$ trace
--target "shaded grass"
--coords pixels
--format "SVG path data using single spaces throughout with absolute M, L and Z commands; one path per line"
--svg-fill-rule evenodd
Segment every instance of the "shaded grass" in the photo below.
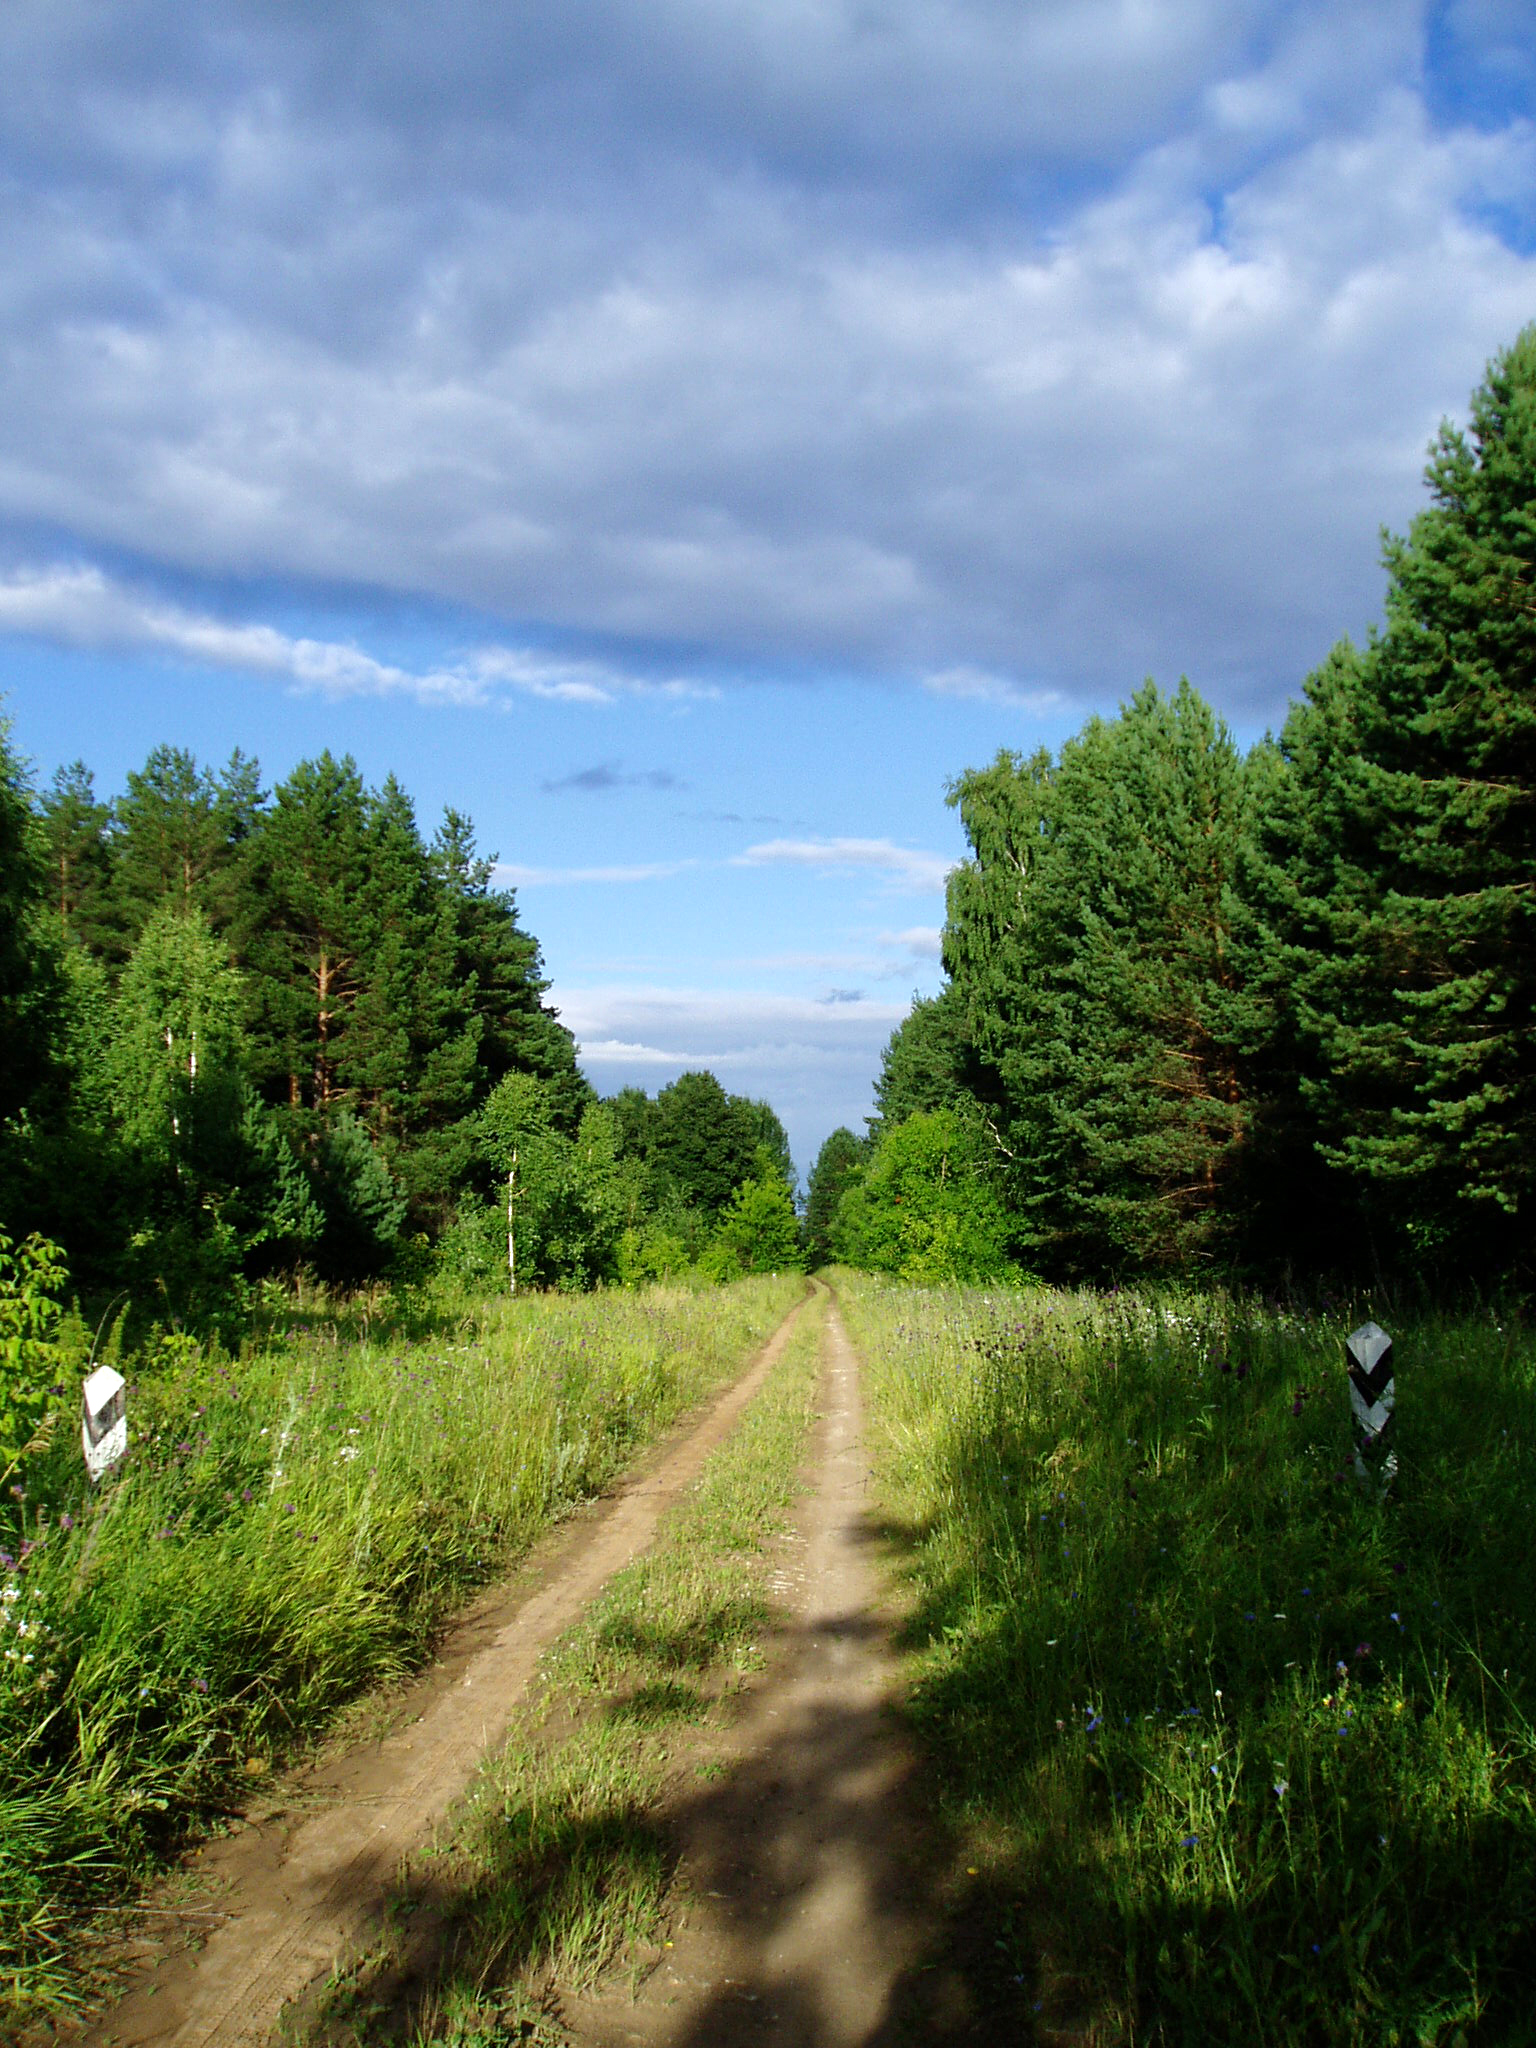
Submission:
M 1308 1320 L 1225 1298 L 926 1292 L 844 1274 L 839 1292 L 867 1366 L 882 1503 L 913 1580 L 913 1722 L 931 1760 L 946 1815 L 979 1870 L 1001 1957 L 1046 2038 L 1185 2042 L 1512 2042 L 1533 2038 L 1529 1985 L 1536 1980 L 1536 1648 L 1525 1562 L 1536 1539 L 1536 1344 L 1506 1317 L 1395 1320 L 1401 1481 L 1387 1502 L 1363 1494 L 1353 1479 L 1340 1339 L 1369 1306 Z
M 773 1624 L 767 1548 L 789 1523 L 814 1412 L 824 1297 L 802 1315 L 765 1387 L 689 1493 L 664 1519 L 654 1548 L 615 1577 L 580 1622 L 552 1647 L 542 1665 L 539 1697 L 519 1732 L 485 1766 L 429 1866 L 412 1876 L 402 1898 L 418 1925 L 383 1957 L 367 1960 L 339 1983 L 308 2038 L 338 2041 L 407 2040 L 414 2044 L 521 2038 L 515 2028 L 549 2027 L 547 1988 L 581 1989 L 621 1961 L 642 1969 L 642 1950 L 661 1940 L 676 1875 L 664 1814 L 681 1747 L 728 1724 L 733 1697 L 763 1661 L 763 1641 Z
M 341 1704 L 418 1666 L 455 1601 L 521 1552 L 548 1522 L 609 1480 L 643 1443 L 736 1370 L 802 1291 L 803 1281 L 756 1279 L 705 1295 L 685 1289 L 483 1303 L 446 1338 L 342 1343 L 337 1329 L 290 1333 L 240 1360 L 171 1337 L 127 1364 L 132 1445 L 125 1469 L 89 1498 L 68 1431 L 28 1471 L 25 1498 L 7 1502 L 0 1533 L 0 2017 L 69 2003 L 81 1990 L 69 1954 L 76 1914 L 150 1868 L 187 1831 L 237 1798 L 242 1781 L 321 1730 Z

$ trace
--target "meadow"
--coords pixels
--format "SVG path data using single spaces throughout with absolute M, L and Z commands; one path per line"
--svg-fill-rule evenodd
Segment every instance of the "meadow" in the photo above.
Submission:
M 420 1666 L 456 1601 L 520 1554 L 546 1525 L 606 1482 L 681 1412 L 732 1376 L 804 1291 L 799 1276 L 749 1278 L 728 1288 L 480 1300 L 380 1301 L 333 1313 L 324 1300 L 287 1304 L 276 1326 L 238 1355 L 168 1334 L 119 1362 L 128 1379 L 129 1457 L 93 1492 L 83 1474 L 77 1431 L 66 1426 L 8 1489 L 0 1519 L 0 2019 L 70 2003 L 82 1988 L 68 1951 L 93 1908 L 131 1888 L 179 1843 L 324 1729 L 345 1703 Z M 73 1387 L 91 1341 L 77 1320 L 60 1341 L 60 1385 Z
M 1536 2037 L 1531 1985 L 1536 1982 L 1536 1647 L 1529 1561 L 1536 1545 L 1536 1341 L 1514 1314 L 1429 1315 L 1361 1299 L 1307 1314 L 1222 1294 L 919 1289 L 847 1272 L 836 1283 L 867 1371 L 880 1511 L 911 1594 L 909 1706 L 956 1859 L 976 1871 L 968 1907 L 997 1980 L 993 1991 L 1046 2041 L 1510 2044 Z M 1355 1480 L 1341 1338 L 1370 1314 L 1395 1336 L 1400 1472 L 1387 1498 Z

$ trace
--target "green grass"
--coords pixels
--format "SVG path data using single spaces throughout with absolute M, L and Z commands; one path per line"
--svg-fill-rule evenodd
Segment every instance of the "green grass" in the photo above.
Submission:
M 454 2044 L 545 2037 L 539 1991 L 551 1981 L 576 1990 L 662 1936 L 675 1882 L 664 1816 L 669 1789 L 679 1768 L 711 1775 L 711 1763 L 680 1765 L 678 1750 L 728 1726 L 734 1697 L 763 1660 L 763 1641 L 773 1625 L 767 1547 L 791 1520 L 815 1405 L 823 1308 L 820 1302 L 802 1316 L 766 1385 L 688 1495 L 665 1518 L 653 1549 L 622 1572 L 544 1659 L 537 1700 L 505 1749 L 487 1762 L 444 1838 L 401 1891 L 397 1938 L 341 1976 L 309 2032 L 308 2039 Z
M 174 1337 L 126 1363 L 132 1449 L 123 1471 L 89 1499 L 73 1429 L 27 1469 L 24 1499 L 6 1500 L 0 1535 L 0 2020 L 70 2002 L 80 1991 L 69 1953 L 80 1912 L 149 1870 L 166 1850 L 237 1796 L 243 1779 L 322 1730 L 341 1704 L 418 1666 L 455 1601 L 518 1554 L 550 1520 L 601 1485 L 680 1412 L 735 1372 L 804 1289 L 791 1275 L 703 1293 L 683 1289 L 478 1303 L 434 1331 L 422 1317 L 410 1332 L 366 1314 L 352 1339 L 313 1311 L 239 1360 Z
M 1503 1314 L 1441 1319 L 1374 1313 L 1396 1336 L 1400 1482 L 1384 1503 L 1355 1484 L 1340 1340 L 1369 1304 L 1312 1319 L 1222 1297 L 926 1291 L 841 1275 L 846 1321 L 866 1360 L 882 1509 L 911 1579 L 912 1714 L 959 1855 L 979 1870 L 973 1907 L 990 1921 L 1001 1996 L 1046 2039 L 1152 2042 L 1509 2043 L 1536 2038 L 1531 1989 L 1536 1980 L 1536 1647 L 1529 1561 L 1536 1548 L 1536 1345 L 1528 1328 Z

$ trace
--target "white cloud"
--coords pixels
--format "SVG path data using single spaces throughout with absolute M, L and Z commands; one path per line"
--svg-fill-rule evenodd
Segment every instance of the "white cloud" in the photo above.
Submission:
M 923 687 L 933 694 L 971 701 L 1007 704 L 1038 712 L 1056 709 L 1066 700 L 1057 689 L 1027 687 L 1010 678 L 970 665 L 960 665 L 926 673 L 921 679 Z
M 495 882 L 504 887 L 562 886 L 588 884 L 630 884 L 670 878 L 697 864 L 691 860 L 554 868 L 498 862 L 493 870 Z
M 199 665 L 262 675 L 330 697 L 405 695 L 426 703 L 482 704 L 508 691 L 562 702 L 605 705 L 628 693 L 671 697 L 715 695 L 714 688 L 676 679 L 653 681 L 596 662 L 561 659 L 535 650 L 493 646 L 476 649 L 459 664 L 415 671 L 376 659 L 352 643 L 288 635 L 269 625 L 229 622 L 145 596 L 88 565 L 55 565 L 0 573 L 0 630 L 37 635 L 75 646 L 165 652 Z
M 893 886 L 923 894 L 942 890 L 948 873 L 955 863 L 946 856 L 898 846 L 888 839 L 840 838 L 798 840 L 778 839 L 754 845 L 732 859 L 733 866 L 794 866 L 812 868 L 827 874 L 850 869 L 875 872 Z

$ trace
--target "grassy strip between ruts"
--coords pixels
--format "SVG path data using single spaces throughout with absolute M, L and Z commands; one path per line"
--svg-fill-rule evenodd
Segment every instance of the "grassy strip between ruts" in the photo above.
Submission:
M 133 1441 L 125 1469 L 91 1498 L 66 1431 L 33 1467 L 0 1528 L 0 2024 L 80 1996 L 79 1966 L 69 1953 L 83 1910 L 134 1881 L 238 1786 L 323 1727 L 339 1705 L 419 1664 L 452 1604 L 523 1550 L 546 1524 L 605 1482 L 679 1413 L 733 1375 L 804 1291 L 799 1275 L 698 1292 L 679 1289 L 484 1302 L 437 1335 L 346 1343 L 295 1333 L 237 1361 L 175 1339 L 126 1364 Z
M 910 1711 L 958 1856 L 977 1870 L 967 1917 L 998 1961 L 997 1999 L 1018 2009 L 1008 2037 L 1072 2042 L 1437 2043 L 1532 2041 L 1536 1965 L 1536 1631 L 1528 1569 L 1536 1544 L 1536 1348 L 1529 1327 L 1501 1314 L 1420 1320 L 1375 1309 L 1396 1336 L 1400 1476 L 1386 1500 L 1355 1482 L 1340 1340 L 1369 1303 L 1310 1318 L 1223 1296 L 926 1291 L 845 1273 L 838 1292 L 864 1363 L 881 1508 L 911 1578 Z
M 633 1969 L 663 1932 L 675 1883 L 664 1818 L 669 1790 L 681 1769 L 712 1776 L 721 1766 L 704 1752 L 731 1725 L 734 1697 L 763 1662 L 763 1639 L 773 1626 L 768 1545 L 789 1526 L 814 1415 L 826 1296 L 801 1316 L 768 1382 L 684 1501 L 670 1512 L 651 1551 L 624 1570 L 545 1658 L 538 1694 L 519 1733 L 485 1766 L 444 1839 L 401 1885 L 391 1935 L 330 1985 L 316 2014 L 300 2030 L 307 2041 L 477 2044 L 512 2039 L 557 2041 L 564 2037 L 546 2010 L 549 1985 L 579 1989 L 627 1957 Z

